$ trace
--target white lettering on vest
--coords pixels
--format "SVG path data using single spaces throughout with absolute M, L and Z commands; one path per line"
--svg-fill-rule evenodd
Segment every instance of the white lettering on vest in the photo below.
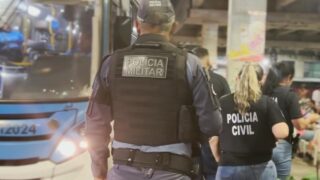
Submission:
M 250 125 L 236 125 L 232 126 L 232 132 L 233 136 L 238 136 L 249 135 L 253 135 L 255 134 L 253 130 L 252 131 L 252 126 Z
M 240 113 L 227 114 L 227 123 L 230 124 L 232 120 L 233 125 L 234 124 L 247 123 L 254 122 L 258 122 L 258 117 L 256 112 L 248 112 L 243 115 L 239 114 Z
M 161 68 L 165 68 L 164 67 L 163 61 L 158 61 L 158 62 L 157 66 Z
M 168 57 L 155 56 L 137 55 L 130 55 L 128 56 L 124 56 L 124 58 L 122 70 L 122 76 L 127 77 L 134 77 L 153 78 L 166 78 L 168 61 Z
M 242 115 L 238 113 L 227 114 L 227 124 L 233 124 L 231 128 L 232 134 L 234 136 L 253 135 L 255 134 L 252 128 L 253 123 L 257 123 L 259 122 L 258 117 L 256 112 L 248 112 L 243 115 Z
M 236 126 L 232 126 L 232 132 L 233 136 L 237 136 L 238 135 L 238 131 L 235 130 L 237 130 Z

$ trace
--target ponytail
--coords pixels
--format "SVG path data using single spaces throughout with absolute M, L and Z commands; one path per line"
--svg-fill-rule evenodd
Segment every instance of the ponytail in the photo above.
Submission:
M 282 80 L 289 77 L 292 78 L 294 77 L 295 71 L 293 64 L 289 62 L 286 61 L 275 64 L 271 69 L 270 69 L 263 87 L 263 93 L 267 95 L 271 95 L 272 94 L 274 89 L 279 86 Z
M 260 81 L 262 80 L 263 74 L 263 70 L 259 65 L 247 63 L 243 67 L 239 74 L 239 78 L 237 82 L 236 81 L 236 86 L 234 96 L 234 100 L 237 108 L 240 113 L 243 114 L 247 112 L 251 105 L 251 104 L 256 102 L 260 99 L 262 94 L 261 89 Z

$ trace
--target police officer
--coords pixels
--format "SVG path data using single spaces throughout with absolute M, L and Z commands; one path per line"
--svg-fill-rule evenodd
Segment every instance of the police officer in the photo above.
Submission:
M 95 81 L 87 113 L 87 127 L 86 134 L 90 144 L 90 152 L 92 159 L 92 170 L 96 180 L 101 179 L 116 180 L 137 180 L 141 179 L 164 180 L 189 180 L 192 175 L 191 143 L 195 141 L 198 127 L 203 135 L 207 138 L 218 135 L 221 124 L 221 114 L 217 107 L 211 100 L 210 95 L 202 69 L 196 57 L 181 50 L 169 43 L 170 35 L 174 31 L 175 21 L 175 13 L 169 0 L 142 0 L 138 9 L 137 21 L 136 25 L 140 36 L 133 45 L 125 49 L 119 50 L 106 58 L 101 67 Z M 114 119 L 114 139 L 112 143 L 112 155 L 114 164 L 107 176 L 107 160 L 109 153 L 107 146 L 111 129 L 110 122 Z
M 213 152 L 216 159 L 219 163 L 216 179 L 221 180 L 235 179 L 240 180 L 275 180 L 277 176 L 275 166 L 271 160 L 272 150 L 275 145 L 276 140 L 288 137 L 288 127 L 282 114 L 280 109 L 272 99 L 266 96 L 262 95 L 260 86 L 263 75 L 263 69 L 258 65 L 250 64 L 246 64 L 241 71 L 236 84 L 235 93 L 222 97 L 220 102 L 222 110 L 223 124 L 222 131 L 219 137 L 215 137 L 209 142 L 212 146 Z M 220 150 L 217 146 L 220 138 Z
M 225 78 L 218 74 L 212 71 L 212 67 L 209 60 L 209 53 L 207 49 L 202 47 L 197 47 L 192 49 L 192 53 L 194 53 L 200 60 L 207 77 L 209 85 L 210 86 L 212 87 L 217 96 L 217 98 L 221 98 L 223 96 L 231 93 L 229 86 Z M 217 168 L 218 168 L 218 165 L 213 156 L 208 142 L 203 142 L 201 145 L 201 166 L 203 173 L 202 173 L 206 180 L 215 180 Z
M 289 62 L 281 62 L 274 65 L 270 70 L 266 79 L 266 81 L 263 87 L 263 93 L 273 98 L 274 101 L 278 104 L 284 115 L 287 123 L 289 127 L 289 136 L 284 140 L 279 141 L 273 151 L 273 156 L 272 158 L 276 166 L 277 170 L 277 174 L 279 179 L 284 180 L 288 178 L 291 171 L 292 151 L 293 135 L 294 127 L 300 130 L 304 129 L 310 124 L 316 123 L 319 119 L 319 115 L 315 113 L 311 113 L 307 116 L 303 117 L 299 103 L 299 99 L 297 95 L 290 87 L 292 83 L 295 72 L 293 64 Z

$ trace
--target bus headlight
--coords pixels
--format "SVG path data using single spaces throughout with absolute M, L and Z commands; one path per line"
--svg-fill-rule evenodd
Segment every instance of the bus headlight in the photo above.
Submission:
M 52 155 L 51 158 L 52 161 L 58 164 L 59 163 L 61 163 L 71 159 L 76 156 L 82 153 L 87 150 L 88 145 L 86 141 L 85 140 L 77 141 L 77 142 L 71 139 L 65 138 L 63 138 L 59 143 L 56 148 L 56 149 Z
M 59 144 L 57 147 L 57 151 L 62 155 L 65 157 L 71 157 L 75 155 L 77 151 L 77 149 L 76 145 L 73 141 L 65 139 L 63 139 Z

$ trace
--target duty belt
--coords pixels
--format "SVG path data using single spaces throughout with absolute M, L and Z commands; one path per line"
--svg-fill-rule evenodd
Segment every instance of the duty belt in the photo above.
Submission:
M 191 159 L 191 158 L 182 155 L 178 155 L 170 153 L 160 152 L 162 153 L 146 153 L 138 150 L 130 149 L 113 149 L 112 154 L 114 163 L 117 164 L 122 165 L 126 165 L 139 168 L 153 168 L 159 170 L 163 170 L 177 173 L 182 174 L 184 174 L 191 177 L 194 176 L 193 167 L 193 163 Z

